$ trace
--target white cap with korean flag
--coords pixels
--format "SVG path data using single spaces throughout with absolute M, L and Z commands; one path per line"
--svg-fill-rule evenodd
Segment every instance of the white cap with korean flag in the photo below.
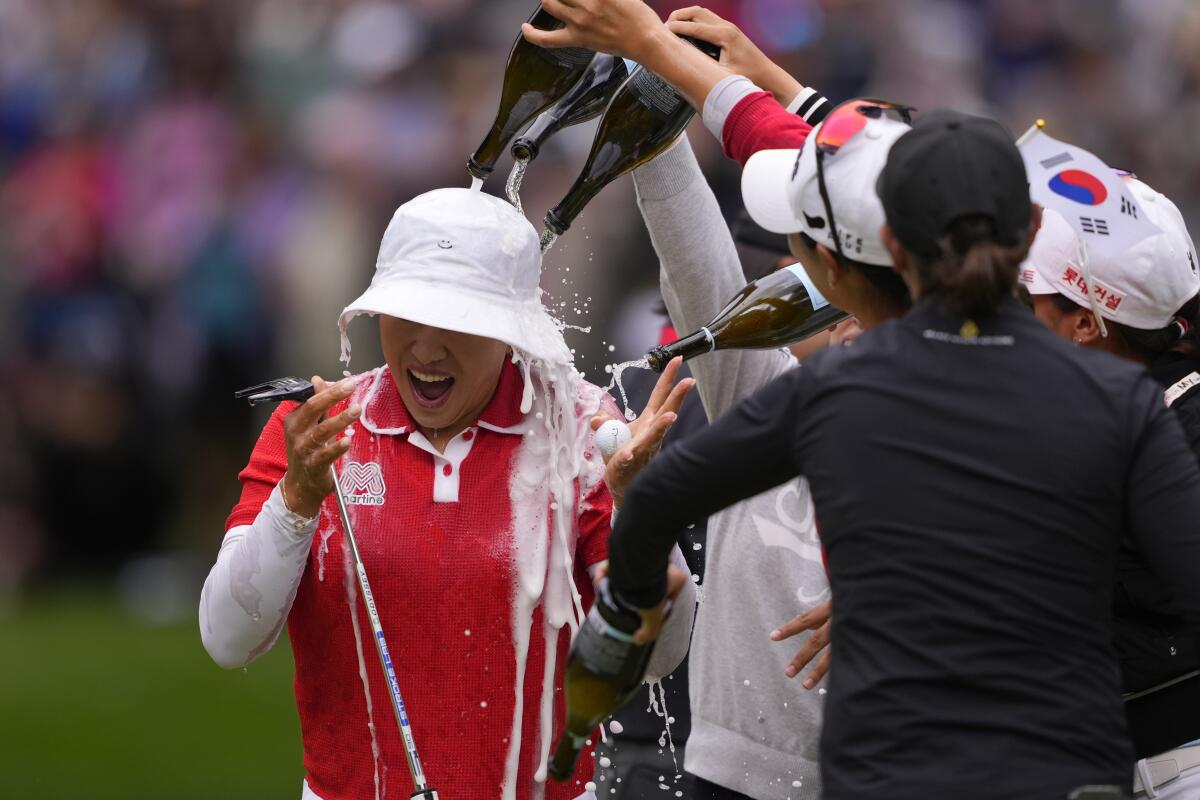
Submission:
M 1020 281 L 1034 295 L 1061 294 L 1084 308 L 1091 307 L 1100 317 L 1137 329 L 1158 330 L 1171 324 L 1178 310 L 1200 291 L 1200 278 L 1194 246 L 1179 211 L 1170 200 L 1139 180 L 1124 177 L 1126 186 L 1139 202 L 1142 211 L 1161 228 L 1161 232 L 1137 242 L 1131 247 L 1114 255 L 1094 254 L 1085 258 L 1086 248 L 1079 233 L 1053 208 L 1044 209 L 1041 227 L 1020 273 Z M 1093 291 L 1089 300 L 1089 277 Z
M 1106 319 L 1146 331 L 1169 326 L 1177 311 L 1200 290 L 1195 250 L 1179 211 L 1170 200 L 1134 177 L 1117 173 L 1089 152 L 1051 138 L 1038 126 L 1018 141 L 1029 175 L 1031 198 L 1045 208 L 1042 225 L 1020 277 L 1032 294 L 1059 293 L 1094 311 L 1102 329 Z

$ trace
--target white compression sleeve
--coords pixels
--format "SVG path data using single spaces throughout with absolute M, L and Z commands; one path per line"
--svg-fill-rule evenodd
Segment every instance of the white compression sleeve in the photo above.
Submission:
M 235 527 L 226 534 L 216 561 L 205 582 L 201 596 L 199 619 L 203 644 L 215 663 L 226 668 L 236 668 L 248 664 L 273 646 L 284 626 L 308 559 L 312 539 L 317 527 L 317 520 L 304 518 L 289 511 L 284 504 L 280 488 L 276 486 L 252 524 Z

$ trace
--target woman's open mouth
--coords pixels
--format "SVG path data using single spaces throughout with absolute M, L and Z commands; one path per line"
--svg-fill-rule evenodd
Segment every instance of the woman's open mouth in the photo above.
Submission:
M 425 408 L 436 408 L 441 406 L 446 400 L 454 383 L 454 378 L 449 375 L 441 373 L 415 370 L 410 367 L 407 371 L 416 401 Z

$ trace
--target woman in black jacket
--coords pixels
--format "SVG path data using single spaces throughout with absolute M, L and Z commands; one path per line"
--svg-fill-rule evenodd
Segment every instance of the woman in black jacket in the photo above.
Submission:
M 1107 352 L 1145 367 L 1161 388 L 1166 405 L 1176 414 L 1196 455 L 1200 459 L 1200 282 L 1194 246 L 1181 214 L 1170 200 L 1131 176 L 1125 179 L 1144 213 L 1161 231 L 1114 257 L 1092 253 L 1085 270 L 1079 262 L 1084 254 L 1075 232 L 1062 217 L 1048 210 L 1020 279 L 1032 295 L 1036 316 L 1053 331 L 1079 345 Z M 1114 603 L 1116 640 L 1131 736 L 1138 759 L 1134 788 L 1140 796 L 1188 800 L 1200 797 L 1200 694 L 1200 650 L 1196 635 L 1174 607 L 1169 593 L 1131 542 L 1122 546 Z M 1094 306 L 1085 289 L 1089 276 L 1098 289 Z
M 1134 364 L 1064 342 L 1033 318 L 1015 298 L 1018 270 L 1028 251 L 1033 217 L 1022 160 L 1006 130 L 989 120 L 944 111 L 927 114 L 893 146 L 877 188 L 888 218 L 883 239 L 917 300 L 910 314 L 865 333 L 853 347 L 827 350 L 771 384 L 707 429 L 660 456 L 630 489 L 611 540 L 610 585 L 620 600 L 639 609 L 653 609 L 663 595 L 662 568 L 671 545 L 687 523 L 801 474 L 808 476 L 827 554 L 835 605 L 836 666 L 830 673 L 821 755 L 826 800 L 969 798 L 976 800 L 1063 800 L 1077 787 L 1096 783 L 1129 789 L 1130 749 L 1112 646 L 1111 596 L 1119 542 L 1128 533 L 1172 592 L 1189 623 L 1200 623 L 1200 468 L 1155 383 Z M 748 713 L 787 713 L 787 709 L 749 709 Z

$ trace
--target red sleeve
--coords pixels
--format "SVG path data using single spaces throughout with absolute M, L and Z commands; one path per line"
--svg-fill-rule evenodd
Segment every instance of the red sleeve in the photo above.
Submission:
M 727 156 L 739 162 L 743 167 L 753 154 L 762 150 L 779 149 L 794 149 L 802 147 L 813 127 L 799 116 L 788 112 L 768 92 L 759 92 L 747 96 L 738 102 L 727 118 L 723 130 L 723 147 Z
M 607 485 L 602 480 L 584 501 L 582 513 L 579 520 L 580 532 L 577 548 L 576 562 L 586 568 L 591 566 L 608 558 L 608 548 L 612 517 L 613 502 Z
M 232 511 L 226 523 L 226 531 L 234 527 L 253 523 L 270 494 L 286 472 L 287 464 L 286 445 L 283 418 L 300 404 L 293 402 L 286 402 L 279 405 L 269 419 L 259 437 L 252 452 L 248 465 L 239 474 L 242 490 L 240 499 Z

